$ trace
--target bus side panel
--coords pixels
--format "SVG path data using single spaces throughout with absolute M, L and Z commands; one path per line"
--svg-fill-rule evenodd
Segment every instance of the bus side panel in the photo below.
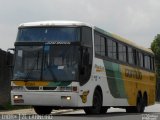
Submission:
M 154 104 L 155 100 L 155 88 L 156 88 L 155 86 L 156 82 L 155 73 L 150 72 L 138 69 L 135 69 L 135 68 L 122 65 L 121 64 L 122 77 L 124 81 L 125 90 L 128 100 L 129 105 L 135 106 L 136 105 L 136 101 L 138 92 L 139 90 L 142 94 L 143 97 L 144 92 L 146 92 L 148 97 L 148 105 L 150 105 Z
M 106 83 L 108 87 L 111 100 L 112 100 L 112 103 L 110 104 L 108 104 L 104 102 L 105 106 L 128 106 L 127 96 L 126 95 L 124 83 L 121 72 L 120 66 L 119 64 L 104 60 L 103 63 L 104 63 L 106 78 L 106 82 L 108 83 Z M 103 95 L 107 97 L 104 99 L 108 99 L 109 96 L 105 95 Z
M 127 103 L 132 106 L 134 106 L 136 105 L 137 95 L 139 90 L 142 94 L 142 97 L 145 92 L 147 93 L 148 101 L 148 105 L 150 105 L 154 104 L 155 100 L 155 86 L 156 82 L 155 73 L 154 73 L 147 71 L 142 70 L 135 68 L 122 65 L 108 61 L 103 60 L 106 72 L 107 80 L 108 87 L 110 91 L 110 93 L 113 97 L 112 100 L 115 101 L 113 105 L 114 106 L 126 106 L 126 104 L 121 104 L 118 102 L 116 102 L 116 100 L 121 99 L 127 99 L 128 101 Z
M 97 86 L 100 86 L 102 90 L 103 98 L 103 106 L 128 106 L 128 102 L 124 95 L 125 93 L 123 82 L 122 80 L 116 79 L 116 81 L 115 82 L 110 84 L 108 78 L 108 76 L 106 76 L 106 66 L 104 65 L 104 61 L 100 59 L 96 58 L 95 58 L 93 62 L 92 72 L 90 80 L 84 85 L 80 87 L 79 93 L 81 97 L 80 96 L 79 102 L 79 106 L 92 106 L 93 96 L 95 90 Z M 114 94 L 113 96 L 112 91 L 117 95 L 121 96 L 123 97 L 114 97 Z M 115 66 L 113 66 L 116 70 L 117 68 L 117 64 L 115 68 Z M 122 84 L 121 85 L 119 88 L 118 84 Z M 114 79 L 110 79 L 111 82 Z M 84 95 L 83 97 L 83 94 L 86 94 L 86 96 Z M 118 91 L 117 90 L 117 85 L 118 87 Z M 83 98 L 85 99 L 83 102 Z M 117 92 L 119 93 L 118 95 Z M 107 65 L 109 65 L 108 63 Z M 116 73 L 115 75 L 117 75 Z

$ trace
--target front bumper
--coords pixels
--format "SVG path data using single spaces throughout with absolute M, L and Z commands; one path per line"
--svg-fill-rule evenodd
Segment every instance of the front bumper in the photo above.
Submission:
M 79 96 L 78 93 L 70 92 L 42 92 L 44 91 L 40 92 L 19 92 L 11 91 L 11 101 L 12 105 L 24 105 L 41 106 L 47 106 L 64 107 L 78 107 L 78 100 Z M 19 98 L 17 98 L 17 96 L 22 96 Z M 70 99 L 66 98 L 68 97 L 72 98 Z M 15 97 L 16 95 L 16 99 Z

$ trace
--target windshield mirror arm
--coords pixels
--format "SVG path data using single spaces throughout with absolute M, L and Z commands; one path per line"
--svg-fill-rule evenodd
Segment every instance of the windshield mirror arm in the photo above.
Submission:
M 13 56 L 15 52 L 15 49 L 13 48 L 9 48 L 8 50 L 7 48 L 6 57 L 6 62 L 7 66 L 11 71 L 10 70 L 11 74 L 11 77 L 13 77 L 13 65 L 14 67 L 13 63 L 14 57 Z M 13 51 L 13 53 L 12 53 L 9 51 Z
M 15 53 L 15 49 L 14 48 L 10 48 L 8 49 L 7 50 L 6 56 L 7 66 L 12 69 L 13 67 L 13 59 L 10 59 L 10 57 L 8 57 Z M 13 51 L 13 53 L 9 52 L 12 51 Z

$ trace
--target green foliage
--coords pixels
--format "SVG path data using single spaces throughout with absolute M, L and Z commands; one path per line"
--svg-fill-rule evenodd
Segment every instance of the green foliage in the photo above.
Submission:
M 160 78 L 160 34 L 157 34 L 157 35 L 154 40 L 151 44 L 151 48 L 155 55 L 155 61 L 156 67 L 157 77 Z
M 157 34 L 157 35 L 154 40 L 151 44 L 151 48 L 154 53 L 156 58 L 156 62 L 159 62 L 157 63 L 158 65 L 160 61 L 159 61 L 160 59 L 160 34 Z
M 155 55 L 155 62 L 156 66 L 157 80 L 157 91 L 156 95 L 157 93 L 156 100 L 160 102 L 160 34 L 157 34 L 157 35 L 154 40 L 151 44 L 151 48 Z

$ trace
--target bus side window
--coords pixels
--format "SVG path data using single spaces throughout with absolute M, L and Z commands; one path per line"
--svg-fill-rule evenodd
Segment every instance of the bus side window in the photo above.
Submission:
M 88 27 L 82 27 L 82 45 L 90 46 L 91 48 L 92 44 L 92 29 Z
M 129 64 L 133 64 L 134 63 L 133 58 L 133 49 L 130 47 L 128 47 L 128 62 Z
M 145 55 L 144 60 L 145 58 L 145 68 L 149 70 L 150 70 L 150 66 L 151 68 L 150 63 L 151 65 L 150 60 L 150 56 L 149 55 Z
M 81 64 L 79 68 L 80 68 L 80 85 L 84 85 L 89 79 L 91 74 L 92 63 L 93 59 L 93 52 L 92 37 L 92 29 L 88 27 L 82 27 L 82 37 L 80 38 L 82 38 L 81 42 L 82 40 L 81 45 L 82 45 L 80 49 L 81 55 Z

